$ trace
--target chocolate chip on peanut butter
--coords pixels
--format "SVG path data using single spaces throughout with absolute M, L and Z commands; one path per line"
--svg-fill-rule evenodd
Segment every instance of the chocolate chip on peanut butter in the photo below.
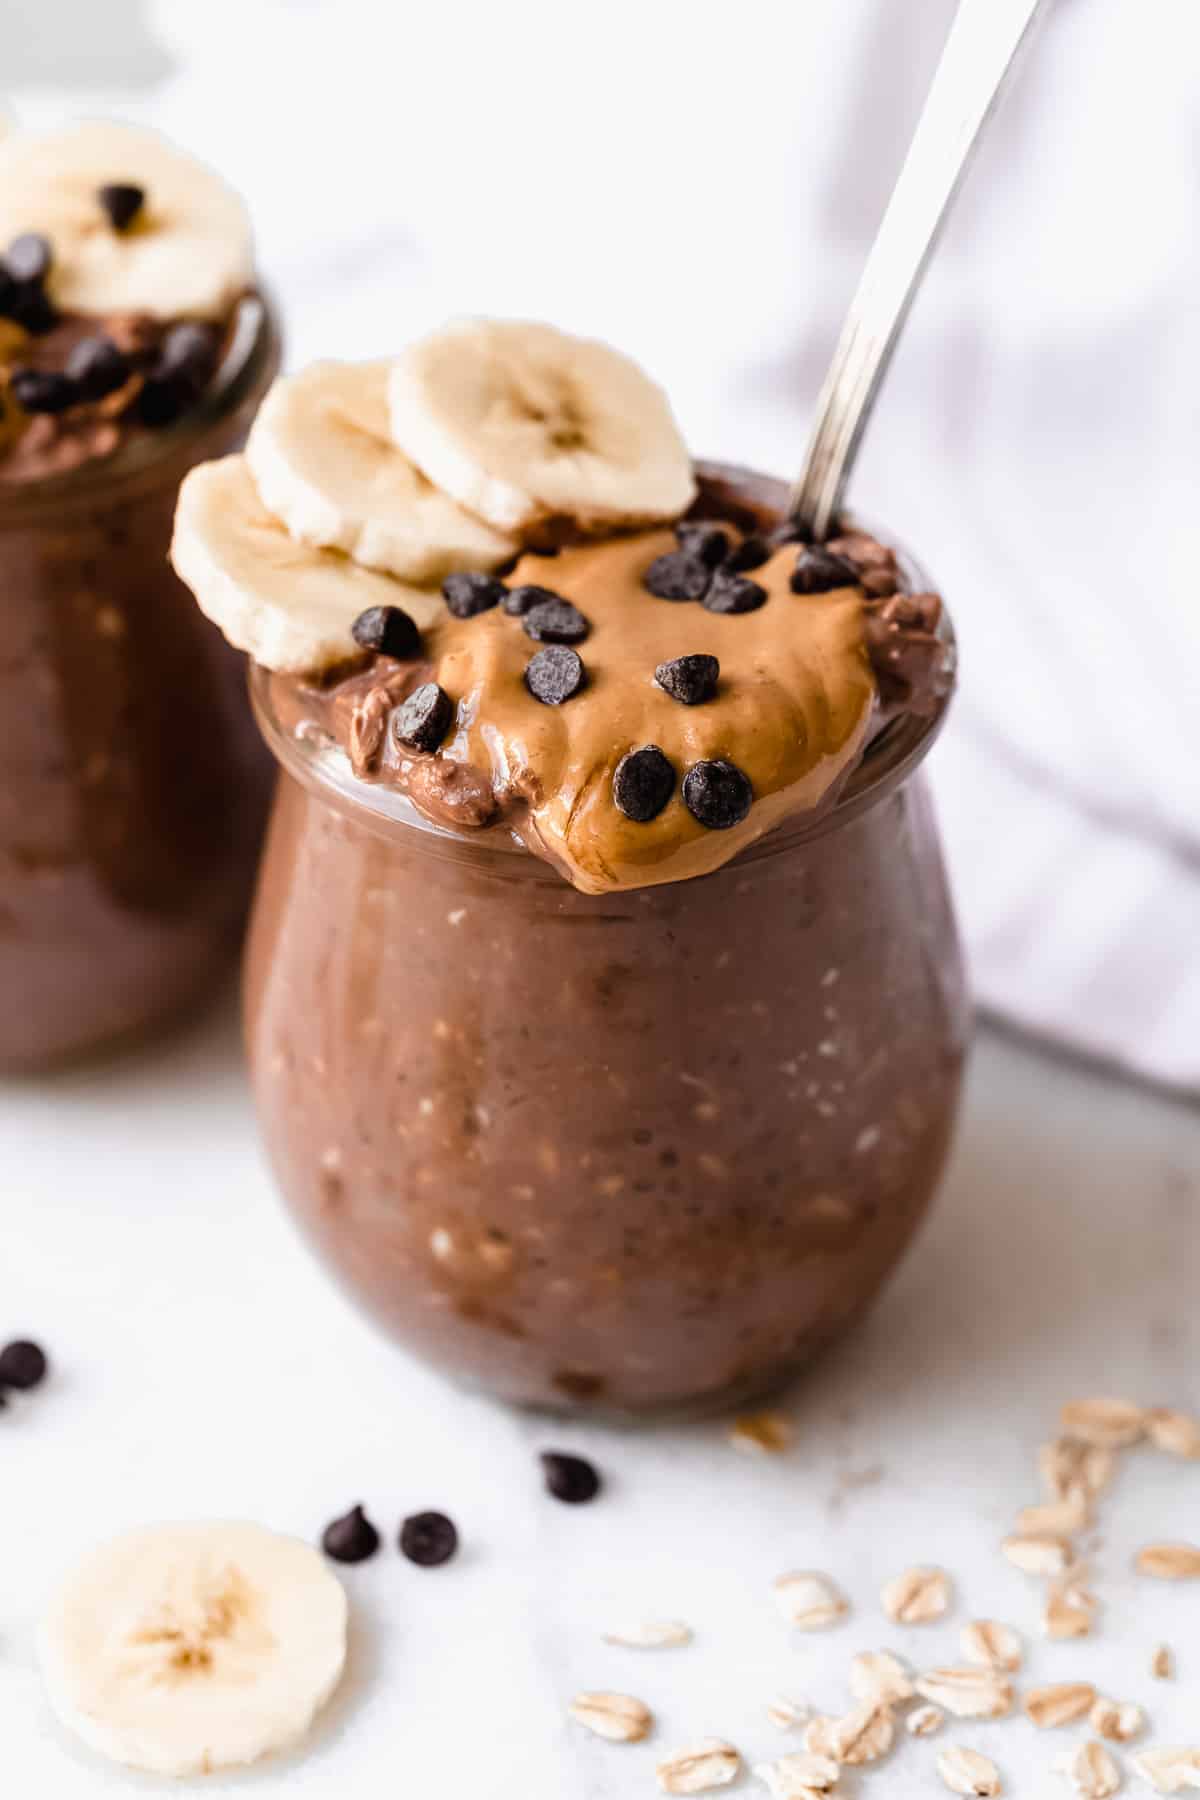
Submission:
M 730 540 L 727 530 L 721 526 L 705 520 L 682 520 L 675 525 L 675 534 L 681 550 L 697 558 L 709 567 L 714 568 L 726 560 L 730 553 Z
M 737 825 L 748 815 L 753 802 L 753 788 L 747 776 L 735 764 L 723 759 L 697 761 L 686 773 L 683 785 L 683 801 L 688 810 L 701 825 L 710 830 L 725 830 Z
M 557 601 L 561 598 L 554 591 L 536 584 L 522 584 L 507 590 L 501 602 L 502 610 L 510 616 L 521 617 L 536 604 L 545 601 Z
M 660 555 L 651 563 L 644 576 L 644 586 L 655 597 L 673 601 L 698 601 L 705 595 L 712 577 L 711 565 L 690 550 L 680 550 Z
M 421 654 L 421 636 L 415 621 L 402 608 L 395 606 L 381 606 L 367 609 L 355 619 L 351 628 L 351 636 L 361 648 L 403 660 L 415 658 Z
M 670 800 L 676 785 L 675 770 L 663 751 L 657 746 L 650 745 L 628 752 L 617 764 L 613 777 L 613 794 L 615 805 L 624 816 L 636 823 L 648 823 L 661 813 Z
M 750 534 L 725 560 L 723 569 L 733 574 L 745 573 L 762 566 L 770 558 L 771 548 L 766 539 L 757 534 Z
M 521 617 L 524 631 L 536 641 L 552 644 L 572 644 L 583 641 L 588 635 L 590 627 L 585 615 L 569 601 L 553 595 L 549 598 L 535 602 Z
M 565 645 L 553 644 L 537 653 L 526 667 L 524 678 L 526 686 L 533 697 L 544 705 L 559 706 L 575 696 L 586 685 L 586 670 L 577 652 Z
M 469 619 L 491 609 L 504 602 L 507 591 L 503 583 L 488 575 L 471 571 L 450 574 L 442 584 L 442 592 L 448 611 L 457 619 Z
M 705 653 L 693 653 L 659 664 L 655 672 L 655 682 L 674 699 L 685 706 L 695 706 L 711 700 L 716 693 L 720 674 L 719 658 Z
M 423 684 L 404 700 L 393 716 L 392 730 L 399 742 L 412 749 L 426 753 L 434 753 L 443 742 L 454 720 L 455 708 L 450 696 L 434 681 Z
M 113 229 L 119 232 L 126 230 L 142 210 L 145 200 L 145 190 L 140 186 L 129 183 L 109 183 L 101 186 L 97 191 L 97 198 Z
M 722 567 L 716 571 L 702 602 L 707 610 L 720 614 L 742 614 L 755 610 L 766 602 L 768 596 L 765 587 L 746 576 L 730 573 Z
M 791 590 L 798 594 L 814 595 L 858 585 L 859 575 L 854 565 L 845 558 L 821 547 L 802 549 L 790 581 Z

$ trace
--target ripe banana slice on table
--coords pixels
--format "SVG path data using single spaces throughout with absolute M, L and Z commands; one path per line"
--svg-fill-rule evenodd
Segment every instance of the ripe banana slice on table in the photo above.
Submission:
M 0 250 L 20 234 L 35 233 L 47 237 L 54 255 L 46 286 L 52 300 L 64 311 L 98 315 L 140 311 L 161 319 L 222 318 L 254 278 L 253 249 L 249 218 L 239 197 L 220 177 L 149 130 L 103 122 L 87 122 L 48 134 L 16 132 L 0 140 Z M 127 223 L 118 228 L 100 198 L 102 188 L 140 188 L 143 200 Z
M 522 531 L 549 517 L 566 517 L 589 529 L 608 529 L 679 516 L 696 493 L 691 460 L 665 394 L 634 362 L 602 342 L 570 336 L 549 325 L 511 320 L 468 319 L 454 322 L 410 346 L 394 363 L 390 381 L 391 432 L 395 442 L 438 488 L 503 531 Z
M 343 550 L 358 562 L 415 582 L 440 580 L 444 575 L 463 568 L 491 571 L 517 554 L 519 543 L 467 512 L 433 486 L 391 439 L 388 414 L 389 362 L 357 363 L 324 361 L 275 383 L 257 417 L 246 448 L 247 462 L 264 503 L 300 542 Z
M 345 658 L 355 650 L 350 631 L 356 616 L 371 607 L 400 606 L 423 628 L 442 610 L 437 596 L 356 564 L 341 553 L 297 542 L 262 502 L 243 457 L 235 455 L 195 467 L 182 482 L 177 505 L 170 561 L 203 610 L 230 642 L 267 667 L 280 672 L 313 672 Z
M 61 1722 L 99 1753 L 127 1766 L 164 1775 L 181 1776 L 246 1764 L 301 1739 L 340 1681 L 346 1658 L 347 1603 L 344 1591 L 319 1553 L 300 1541 L 245 1523 L 163 1525 L 130 1532 L 95 1549 L 67 1577 L 42 1623 L 38 1652 L 51 1703 Z

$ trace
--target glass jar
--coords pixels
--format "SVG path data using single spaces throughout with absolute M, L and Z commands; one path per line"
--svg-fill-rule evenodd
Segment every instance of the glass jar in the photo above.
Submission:
M 147 1030 L 206 995 L 237 952 L 269 798 L 272 771 L 245 703 L 243 661 L 203 617 L 167 562 L 177 488 L 192 465 L 238 448 L 279 363 L 278 331 L 269 305 L 254 296 L 242 302 L 230 349 L 210 392 L 172 428 L 133 439 L 111 456 L 35 482 L 0 486 L 0 712 L 0 1069 L 32 1069 Z
M 622 1416 L 703 1411 L 746 1402 L 775 1388 L 864 1313 L 912 1238 L 939 1179 L 956 1110 L 968 1023 L 960 950 L 920 764 L 942 717 L 897 719 L 880 737 L 830 813 L 787 823 L 719 870 L 698 879 L 599 896 L 583 895 L 501 833 L 469 840 L 429 828 L 396 791 L 358 781 L 339 752 L 281 729 L 271 710 L 269 678 L 253 673 L 259 722 L 283 770 L 249 942 L 247 1020 L 253 1084 L 270 1157 L 288 1202 L 329 1267 L 392 1335 L 455 1377 L 517 1403 Z

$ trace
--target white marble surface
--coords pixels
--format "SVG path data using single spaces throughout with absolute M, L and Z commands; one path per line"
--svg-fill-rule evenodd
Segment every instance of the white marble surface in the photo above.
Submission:
M 381 1342 L 328 1285 L 292 1235 L 260 1161 L 242 1082 L 231 1007 L 168 1045 L 117 1063 L 0 1091 L 6 1194 L 0 1333 L 33 1332 L 53 1350 L 55 1379 L 0 1424 L 0 1793 L 45 1800 L 160 1791 L 157 1784 L 102 1767 L 62 1738 L 42 1700 L 33 1660 L 34 1619 L 57 1570 L 90 1540 L 131 1523 L 168 1516 L 248 1515 L 306 1535 L 360 1497 L 389 1532 L 403 1511 L 441 1505 L 461 1522 L 464 1554 L 441 1572 L 414 1570 L 393 1551 L 349 1574 L 355 1622 L 351 1677 L 307 1754 L 228 1782 L 210 1777 L 203 1792 L 567 1800 L 652 1794 L 655 1756 L 695 1736 L 725 1734 L 754 1761 L 787 1748 L 762 1711 L 781 1688 L 836 1710 L 850 1653 L 892 1644 L 921 1665 L 955 1661 L 960 1621 L 989 1613 L 1034 1633 L 1035 1588 L 994 1550 L 1013 1508 L 1036 1497 L 1032 1458 L 1062 1399 L 1093 1389 L 1200 1407 L 1200 1115 L 987 1036 L 975 1057 L 963 1132 L 936 1219 L 863 1334 L 830 1357 L 791 1398 L 798 1443 L 786 1459 L 744 1461 L 716 1425 L 632 1434 L 551 1424 L 461 1396 Z M 1148 1536 L 1200 1537 L 1200 1469 L 1138 1453 L 1103 1519 L 1098 1581 L 1107 1604 L 1101 1633 L 1089 1643 L 1031 1648 L 1033 1679 L 1083 1678 L 1150 1707 L 1155 1739 L 1200 1741 L 1200 1589 L 1134 1583 L 1129 1553 Z M 956 1727 L 945 1737 L 992 1753 L 1014 1794 L 1069 1794 L 1048 1765 L 1075 1733 L 1037 1733 L 1025 1721 Z M 850 1622 L 822 1637 L 791 1638 L 770 1601 L 771 1578 L 796 1565 L 829 1569 L 854 1600 Z M 913 1560 L 941 1560 L 960 1584 L 953 1621 L 907 1632 L 889 1626 L 877 1607 L 880 1582 Z M 644 1747 L 607 1746 L 566 1722 L 565 1703 L 582 1686 L 631 1690 L 655 1707 L 659 1729 Z M 609 1489 L 591 1509 L 564 1509 L 541 1494 L 534 1453 L 549 1444 L 581 1448 L 603 1466 Z M 938 1794 L 933 1742 L 904 1744 L 887 1768 L 849 1784 L 853 1793 Z M 602 1631 L 657 1614 L 690 1620 L 697 1640 L 688 1650 L 646 1654 L 605 1646 Z M 1160 1639 L 1177 1647 L 1180 1677 L 1170 1686 L 1148 1679 L 1149 1652 Z

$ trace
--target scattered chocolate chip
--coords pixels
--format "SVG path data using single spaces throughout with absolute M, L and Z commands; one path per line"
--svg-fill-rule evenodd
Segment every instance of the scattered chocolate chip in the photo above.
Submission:
M 687 549 L 663 554 L 650 563 L 642 582 L 647 590 L 657 597 L 674 601 L 695 601 L 702 598 L 712 577 L 712 572 L 708 564 Z
M 859 582 L 858 570 L 847 559 L 820 547 L 811 547 L 801 552 L 790 580 L 792 592 L 809 595 L 818 594 L 841 588 L 857 586 Z
M 403 1521 L 399 1536 L 399 1548 L 407 1559 L 421 1567 L 434 1567 L 442 1565 L 452 1558 L 458 1549 L 459 1539 L 457 1528 L 449 1517 L 439 1511 L 427 1511 L 408 1517 Z
M 66 375 L 59 372 L 20 368 L 13 370 L 10 377 L 11 390 L 18 403 L 25 412 L 32 414 L 59 414 L 78 403 L 82 397 L 75 383 Z
M 761 566 L 768 560 L 771 554 L 771 548 L 763 537 L 755 534 L 746 537 L 740 545 L 732 551 L 725 561 L 724 567 L 727 572 L 735 574 L 748 572 Z
M 683 785 L 683 801 L 692 816 L 707 829 L 721 830 L 730 828 L 748 816 L 753 800 L 753 789 L 748 777 L 733 763 L 723 760 L 700 760 L 687 771 Z
M 651 745 L 638 748 L 623 756 L 614 770 L 613 789 L 614 803 L 623 815 L 637 823 L 648 823 L 660 814 L 670 800 L 676 785 L 676 775 L 672 765 L 660 747 Z
M 588 635 L 590 627 L 586 617 L 570 602 L 556 596 L 551 598 L 537 601 L 523 613 L 522 622 L 525 632 L 536 641 L 554 644 L 571 644 L 583 641 Z
M 33 336 L 46 335 L 59 321 L 59 314 L 40 283 L 17 284 L 11 302 L 6 309 L 6 315 Z
M 98 335 L 79 340 L 73 347 L 64 363 L 64 372 L 78 387 L 80 400 L 97 401 L 121 387 L 129 378 L 132 369 L 129 360 L 108 336 Z
M 449 695 L 435 682 L 421 684 L 400 706 L 393 717 L 393 732 L 401 743 L 413 749 L 428 753 L 435 752 L 443 742 L 455 717 L 455 706 Z
M 352 1510 L 326 1527 L 321 1540 L 323 1550 L 331 1559 L 344 1564 L 356 1564 L 366 1560 L 377 1552 L 381 1541 L 379 1533 L 366 1516 L 361 1505 L 356 1505 Z
M 586 685 L 586 671 L 578 653 L 564 645 L 554 644 L 538 652 L 527 665 L 524 678 L 527 689 L 537 700 L 546 705 L 560 705 L 575 696 Z
M 557 1452 L 543 1452 L 540 1458 L 547 1490 L 553 1497 L 567 1504 L 581 1504 L 591 1501 L 601 1491 L 601 1478 L 592 1464 L 579 1456 Z
M 52 264 L 52 250 L 49 240 L 40 234 L 26 233 L 13 240 L 5 253 L 4 261 L 8 272 L 16 282 L 23 284 L 39 284 L 45 281 Z
M 397 606 L 381 606 L 368 609 L 356 618 L 351 628 L 352 637 L 361 648 L 404 660 L 415 658 L 421 654 L 421 635 L 415 622 L 407 612 Z
M 534 584 L 523 584 L 507 591 L 501 602 L 502 610 L 511 616 L 522 616 L 534 605 L 544 601 L 557 601 L 561 598 L 553 590 Z
M 9 1343 L 0 1353 L 0 1387 L 28 1391 L 38 1386 L 46 1376 L 48 1368 L 47 1356 L 38 1344 L 27 1340 L 20 1340 Z
M 805 534 L 797 522 L 791 519 L 785 519 L 766 533 L 766 541 L 773 550 L 784 546 L 804 542 Z
M 448 609 L 453 617 L 463 620 L 476 616 L 495 607 L 503 601 L 507 591 L 501 582 L 488 575 L 473 570 L 450 574 L 442 584 L 442 592 Z
M 664 691 L 683 705 L 694 706 L 711 700 L 716 693 L 720 671 L 719 660 L 713 655 L 702 653 L 692 653 L 661 664 L 655 670 L 655 680 Z
M 741 614 L 756 610 L 764 604 L 768 598 L 766 589 L 746 576 L 730 575 L 722 568 L 715 573 L 702 603 L 707 610 L 719 614 Z
M 146 191 L 138 185 L 123 183 L 103 184 L 97 191 L 97 198 L 115 231 L 123 231 L 131 224 L 143 207 Z
M 697 557 L 711 569 L 726 560 L 730 550 L 730 543 L 727 531 L 720 526 L 704 520 L 684 520 L 677 523 L 674 530 L 681 549 L 690 555 Z
M 215 371 L 219 357 L 219 334 L 214 327 L 193 321 L 185 321 L 171 327 L 164 336 L 157 356 L 138 398 L 138 413 L 144 424 L 161 428 L 174 422 L 197 401 Z

